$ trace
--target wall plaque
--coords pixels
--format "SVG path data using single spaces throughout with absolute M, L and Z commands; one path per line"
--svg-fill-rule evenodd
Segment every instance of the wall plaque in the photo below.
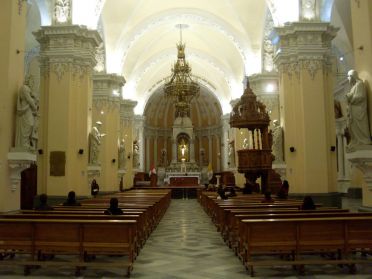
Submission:
M 65 176 L 65 170 L 66 156 L 64 151 L 53 151 L 51 152 L 50 153 L 50 176 Z

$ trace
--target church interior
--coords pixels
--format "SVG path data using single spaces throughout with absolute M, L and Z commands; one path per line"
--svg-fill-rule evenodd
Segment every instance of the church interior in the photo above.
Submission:
M 115 238 L 119 228 L 104 217 L 93 218 L 94 212 L 109 206 L 110 198 L 116 197 L 122 207 L 137 219 L 115 217 L 126 231 L 135 230 L 136 242 L 129 254 L 129 271 L 137 278 L 242 278 L 254 273 L 249 249 L 268 252 L 258 244 L 241 243 L 238 234 L 257 229 L 268 246 L 277 244 L 275 252 L 298 262 L 294 269 L 274 270 L 262 269 L 258 260 L 257 273 L 267 278 L 299 272 L 318 273 L 317 268 L 306 269 L 311 260 L 299 260 L 296 249 L 263 237 L 265 230 L 288 232 L 281 223 L 263 222 L 257 225 L 224 212 L 224 206 L 240 209 L 248 202 L 258 206 L 265 192 L 278 195 L 284 181 L 288 182 L 286 201 L 278 201 L 278 208 L 297 208 L 305 196 L 311 196 L 326 218 L 316 225 L 332 235 L 334 219 L 345 220 L 344 233 L 354 225 L 363 231 L 344 254 L 360 252 L 364 261 L 371 261 L 372 239 L 366 236 L 371 231 L 372 193 L 372 90 L 372 2 L 368 0 L 160 0 L 3 0 L 0 12 L 0 81 L 0 209 L 1 219 L 0 242 L 0 277 L 18 278 L 19 273 L 2 268 L 1 264 L 18 258 L 12 251 L 26 251 L 26 244 L 6 244 L 13 230 L 23 235 L 33 215 L 34 227 L 49 227 L 48 231 L 58 232 L 56 218 L 69 223 L 61 231 L 90 235 L 98 242 L 97 230 L 105 230 Z M 81 266 L 76 266 L 75 275 L 95 264 L 95 254 L 119 255 L 124 242 L 92 245 L 82 252 L 42 245 L 36 257 L 47 265 L 57 252 L 78 253 Z M 192 270 L 192 258 L 209 249 L 213 252 L 203 260 L 209 268 L 200 267 L 200 272 L 177 277 L 183 270 Z M 56 213 L 46 221 L 34 212 L 43 193 Z M 61 205 L 71 190 L 82 204 L 66 218 Z M 338 265 L 347 264 L 351 274 L 362 259 L 348 259 L 339 250 Z M 238 195 L 223 202 L 217 200 L 219 184 Z M 34 263 L 24 268 L 24 274 L 35 273 L 48 278 L 57 272 L 34 270 Z M 183 249 L 194 246 L 188 255 L 179 255 L 171 248 L 179 245 Z M 321 269 L 319 278 L 332 278 L 334 270 Z M 326 241 L 312 249 L 338 250 Z M 372 272 L 368 267 L 358 265 L 360 276 Z M 225 270 L 211 269 L 207 262 L 225 266 Z M 176 265 L 167 259 L 167 252 L 175 258 L 179 257 Z M 64 233 L 49 233 L 57 240 Z M 174 239 L 184 237 L 187 241 L 178 244 Z M 61 278 L 72 275 L 59 270 Z M 23 220 L 18 215 L 31 214 Z M 154 270 L 145 265 L 151 261 Z M 107 276 L 98 272 L 91 276 Z M 90 229 L 94 221 L 96 232 Z

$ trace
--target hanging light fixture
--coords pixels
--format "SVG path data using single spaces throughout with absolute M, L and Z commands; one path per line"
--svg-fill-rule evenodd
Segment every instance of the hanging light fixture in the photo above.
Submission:
M 178 54 L 176 62 L 172 68 L 172 73 L 170 77 L 168 77 L 164 86 L 164 90 L 165 96 L 174 100 L 176 111 L 176 115 L 181 117 L 186 116 L 190 116 L 190 103 L 193 98 L 199 96 L 200 92 L 200 88 L 197 82 L 193 81 L 191 77 L 191 68 L 185 58 L 185 44 L 182 43 L 182 29 L 188 26 L 184 24 L 178 24 L 176 27 L 180 29 L 180 41 L 177 45 Z

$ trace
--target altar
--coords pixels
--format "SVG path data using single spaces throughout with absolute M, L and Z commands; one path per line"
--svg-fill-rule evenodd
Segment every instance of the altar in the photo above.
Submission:
M 180 172 L 167 172 L 164 179 L 164 183 L 165 185 L 174 186 L 195 186 L 200 185 L 201 176 L 201 172 L 186 172 L 188 173 Z

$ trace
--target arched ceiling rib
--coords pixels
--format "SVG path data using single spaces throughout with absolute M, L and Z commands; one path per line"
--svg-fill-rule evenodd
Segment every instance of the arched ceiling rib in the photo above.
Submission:
M 224 113 L 229 112 L 229 101 L 241 95 L 243 87 L 242 83 L 244 76 L 261 72 L 261 54 L 265 16 L 268 9 L 272 13 L 275 25 L 282 25 L 286 22 L 299 20 L 299 0 L 215 0 L 211 1 L 201 0 L 92 0 L 73 0 L 73 23 L 86 25 L 91 28 L 96 28 L 99 15 L 104 28 L 106 59 L 108 74 L 114 72 L 123 75 L 127 81 L 124 91 L 124 96 L 136 100 L 139 104 L 136 108 L 136 113 L 142 113 L 146 103 L 154 92 L 161 90 L 160 86 L 165 78 L 171 74 L 171 67 L 176 59 L 176 49 L 175 45 L 179 40 L 179 32 L 174 26 L 179 23 L 190 25 L 183 32 L 186 45 L 186 57 L 192 68 L 192 74 L 200 79 L 200 83 L 217 97 Z M 43 25 L 49 25 L 52 12 L 50 0 L 31 0 L 38 4 Z M 322 8 L 322 19 L 329 18 L 331 6 L 344 1 L 324 0 L 318 0 Z M 339 21 L 345 20 L 339 16 Z

